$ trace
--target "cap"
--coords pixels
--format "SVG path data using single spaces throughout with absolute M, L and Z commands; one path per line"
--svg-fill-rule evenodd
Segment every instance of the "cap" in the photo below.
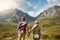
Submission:
M 35 24 L 38 24 L 38 21 L 35 21 Z

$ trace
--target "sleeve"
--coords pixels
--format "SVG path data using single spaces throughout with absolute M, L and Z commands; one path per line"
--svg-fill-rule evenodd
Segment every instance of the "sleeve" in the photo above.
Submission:
M 35 24 L 32 28 L 31 30 L 32 30 L 38 25 Z
M 37 25 L 36 24 L 31 28 L 30 32 L 32 32 Z
M 20 23 L 18 23 L 17 31 L 18 29 L 19 31 L 19 27 Z

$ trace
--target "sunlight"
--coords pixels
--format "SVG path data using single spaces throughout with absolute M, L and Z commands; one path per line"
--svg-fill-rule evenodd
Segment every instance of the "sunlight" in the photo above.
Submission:
M 8 9 L 10 6 L 8 2 L 4 1 L 0 1 L 0 11 L 5 10 L 3 9 Z

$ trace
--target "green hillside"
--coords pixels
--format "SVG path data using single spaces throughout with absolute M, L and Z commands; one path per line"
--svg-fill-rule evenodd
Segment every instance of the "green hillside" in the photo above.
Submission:
M 5 22 L 0 22 L 0 40 L 5 40 L 14 39 L 17 37 L 16 33 L 17 35 L 16 31 L 17 33 L 16 27 L 17 29 L 17 25 L 15 23 Z
M 60 18 L 59 17 L 56 17 L 52 18 L 45 18 L 40 20 L 38 19 L 40 27 L 41 25 L 42 30 L 42 34 L 47 34 L 56 35 L 60 35 L 60 31 L 59 33 L 60 29 Z
M 18 39 L 17 28 L 18 25 L 16 23 L 8 22 L 0 22 L 0 40 L 17 40 Z M 26 40 L 28 40 L 28 37 L 26 35 Z M 31 39 L 33 38 L 31 37 L 30 37 Z
M 54 17 L 56 18 L 50 18 L 38 19 L 39 23 L 39 25 L 41 28 L 41 39 L 46 40 L 44 39 L 50 40 L 48 39 L 55 40 L 60 40 L 60 18 L 58 17 Z M 0 22 L 0 40 L 17 40 L 17 24 L 10 22 Z M 29 29 L 33 26 L 34 22 L 30 22 L 28 25 L 28 29 Z M 29 38 L 27 36 L 26 39 L 27 40 L 30 38 L 31 38 L 30 40 L 32 40 L 32 34 L 31 34 Z
M 43 39 L 46 38 L 44 39 L 48 38 L 54 38 L 50 40 L 60 40 L 60 18 L 58 17 L 53 17 L 51 18 L 44 18 L 40 19 L 38 18 L 39 25 L 41 28 L 41 34 L 42 34 L 41 38 Z M 27 25 L 31 26 L 29 27 L 31 28 L 32 27 L 34 23 L 33 22 Z M 47 40 L 48 40 L 49 39 L 47 39 Z
M 59 32 L 60 30 L 59 29 L 60 28 L 60 18 L 56 17 L 55 18 L 42 18 L 42 19 L 38 19 L 39 25 L 41 27 L 42 33 L 43 34 L 43 32 L 47 32 L 47 33 L 44 33 L 44 34 L 49 34 L 50 31 L 52 32 L 51 34 L 53 35 L 53 31 L 55 33 L 54 35 L 57 35 L 58 33 L 55 33 L 55 30 L 56 32 Z M 32 22 L 27 25 L 30 26 L 30 28 L 33 26 L 34 23 Z M 60 35 L 60 34 L 59 34 Z

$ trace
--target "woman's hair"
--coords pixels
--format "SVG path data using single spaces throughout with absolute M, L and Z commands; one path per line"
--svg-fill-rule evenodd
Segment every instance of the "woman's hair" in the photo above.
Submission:
M 21 21 L 25 21 L 25 17 L 21 17 Z

